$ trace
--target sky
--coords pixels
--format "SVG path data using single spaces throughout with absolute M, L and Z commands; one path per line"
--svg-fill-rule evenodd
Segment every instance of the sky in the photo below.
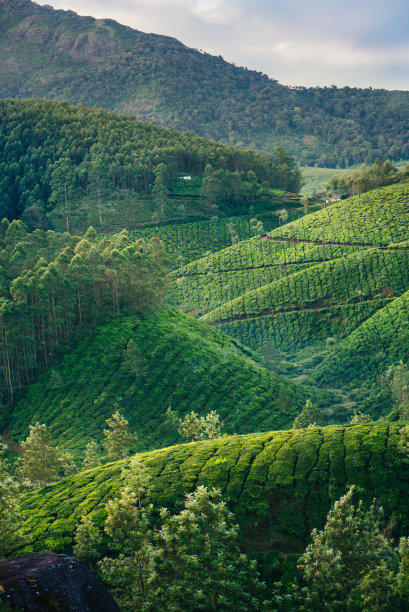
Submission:
M 54 8 L 71 9 L 82 15 L 91 15 L 98 18 L 110 18 L 136 29 L 175 37 L 188 46 L 224 57 L 227 61 L 262 72 L 286 85 L 321 86 L 329 85 L 367 87 L 409 90 L 409 0 L 158 0 L 55 0 L 36 0 L 40 4 L 51 4 Z

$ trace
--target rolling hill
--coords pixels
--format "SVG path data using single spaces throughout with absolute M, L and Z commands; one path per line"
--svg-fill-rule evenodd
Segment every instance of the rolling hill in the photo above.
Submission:
M 2 172 L 0 187 L 0 217 L 22 218 L 32 230 L 37 228 L 82 233 L 92 224 L 103 232 L 146 225 L 155 225 L 170 220 L 210 217 L 216 214 L 229 215 L 248 213 L 250 206 L 260 212 L 279 208 L 286 202 L 297 204 L 297 196 L 287 197 L 282 189 L 297 191 L 300 181 L 300 172 L 293 159 L 278 149 L 274 158 L 207 140 L 190 133 L 182 133 L 111 112 L 43 100 L 7 100 L 0 100 L 0 161 Z
M 348 485 L 355 484 L 366 505 L 375 497 L 384 510 L 384 521 L 390 535 L 394 537 L 407 532 L 409 511 L 408 504 L 409 495 L 408 462 L 403 460 L 398 446 L 402 424 L 377 423 L 363 426 L 336 426 L 235 436 L 165 448 L 141 455 L 152 476 L 153 490 L 151 500 L 157 509 L 163 505 L 171 510 L 179 509 L 185 493 L 200 485 L 221 488 L 224 498 L 235 513 L 239 523 L 243 549 L 264 560 L 260 565 L 267 578 L 291 561 L 291 554 L 302 552 L 311 528 L 322 527 L 331 504 L 344 493 Z M 43 550 L 70 551 L 73 540 L 73 532 L 82 515 L 91 514 L 100 526 L 105 515 L 104 504 L 115 495 L 125 483 L 121 478 L 122 461 L 87 471 L 24 496 L 21 504 L 25 517 L 24 528 L 28 536 L 27 550 Z
M 117 319 L 95 330 L 82 340 L 58 365 L 44 373 L 29 388 L 24 398 L 14 407 L 9 425 L 14 438 L 20 440 L 26 438 L 29 424 L 39 421 L 48 425 L 56 444 L 80 457 L 91 438 L 102 442 L 105 423 L 117 404 L 139 437 L 134 450 L 148 450 L 180 441 L 176 426 L 169 424 L 165 411 L 170 407 L 181 417 L 193 410 L 201 416 L 215 409 L 224 423 L 224 431 L 229 434 L 289 428 L 308 397 L 324 406 L 331 399 L 313 388 L 293 383 L 270 372 L 254 361 L 250 352 L 219 331 L 175 310 L 171 309 L 150 314 Z M 138 349 L 136 368 L 130 369 L 126 346 L 132 338 Z
M 372 161 L 377 157 L 399 160 L 409 158 L 408 131 L 408 92 L 334 87 L 312 88 L 283 86 L 261 73 L 234 66 L 217 57 L 189 48 L 173 38 L 144 33 L 121 25 L 112 20 L 81 17 L 72 11 L 53 10 L 51 6 L 40 6 L 28 0 L 0 0 L 0 97 L 43 97 L 100 107 L 129 114 L 145 121 L 155 121 L 163 125 L 245 148 L 253 148 L 271 153 L 277 145 L 282 146 L 304 164 L 337 167 Z

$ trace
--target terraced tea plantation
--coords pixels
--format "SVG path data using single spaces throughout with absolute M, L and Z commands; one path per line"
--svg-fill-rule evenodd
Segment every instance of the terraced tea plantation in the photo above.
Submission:
M 406 533 L 409 527 L 409 463 L 403 460 L 398 447 L 402 424 L 378 423 L 364 426 L 337 426 L 226 437 L 162 449 L 141 455 L 152 476 L 153 489 L 152 498 L 156 511 L 161 505 L 175 511 L 180 507 L 184 494 L 200 484 L 221 489 L 224 498 L 235 513 L 240 525 L 242 542 L 246 550 L 265 553 L 271 550 L 287 554 L 302 551 L 311 528 L 322 526 L 331 504 L 345 492 L 347 485 L 355 484 L 367 505 L 375 496 L 384 509 L 384 521 L 393 536 Z M 126 484 L 121 478 L 122 461 L 87 471 L 23 497 L 24 526 L 29 538 L 27 550 L 70 550 L 76 525 L 83 514 L 91 514 L 100 525 L 105 515 L 104 504 Z
M 177 428 L 167 421 L 166 410 L 172 408 L 182 417 L 193 409 L 201 416 L 215 409 L 224 423 L 223 431 L 230 434 L 290 427 L 308 397 L 322 405 L 328 404 L 331 399 L 322 392 L 283 379 L 254 361 L 251 352 L 239 346 L 235 341 L 209 326 L 172 309 L 145 316 L 123 317 L 101 327 L 81 341 L 71 353 L 65 356 L 60 364 L 42 375 L 13 410 L 10 427 L 15 439 L 20 440 L 27 436 L 29 424 L 38 421 L 49 426 L 55 442 L 80 457 L 91 438 L 101 442 L 106 419 L 112 415 L 116 403 L 139 437 L 134 450 L 146 450 L 182 441 L 177 432 Z M 135 369 L 131 370 L 127 356 L 127 344 L 132 339 L 139 350 L 138 356 L 133 357 Z

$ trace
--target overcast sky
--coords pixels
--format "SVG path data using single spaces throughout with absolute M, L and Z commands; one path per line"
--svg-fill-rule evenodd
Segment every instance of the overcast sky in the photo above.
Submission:
M 71 9 L 82 15 L 91 15 L 99 18 L 108 17 L 139 30 L 173 36 L 189 46 L 222 56 L 228 61 L 264 72 L 284 84 L 313 86 L 331 84 L 409 90 L 409 0 L 163 0 L 61 0 L 39 0 L 39 4 L 51 4 L 56 8 Z

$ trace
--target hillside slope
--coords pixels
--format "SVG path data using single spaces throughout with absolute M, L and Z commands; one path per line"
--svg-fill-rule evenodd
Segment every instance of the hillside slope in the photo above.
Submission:
M 93 438 L 101 443 L 106 419 L 111 416 L 116 402 L 139 437 L 134 450 L 146 450 L 181 441 L 176 429 L 166 418 L 166 411 L 170 406 L 180 417 L 194 409 L 201 416 L 215 409 L 224 423 L 225 433 L 242 433 L 289 427 L 309 396 L 322 404 L 324 396 L 310 388 L 288 381 L 265 369 L 251 359 L 251 353 L 243 350 L 232 340 L 217 330 L 175 310 L 168 310 L 144 316 L 121 318 L 97 329 L 81 341 L 74 350 L 65 356 L 60 364 L 41 375 L 37 382 L 30 386 L 26 395 L 13 410 L 10 426 L 13 436 L 19 440 L 26 437 L 29 424 L 39 421 L 48 425 L 57 444 L 81 456 L 87 443 Z M 126 349 L 131 338 L 140 352 L 135 356 L 137 375 L 130 370 Z
M 373 161 L 377 157 L 398 159 L 409 158 L 408 131 L 408 92 L 334 87 L 319 88 L 285 87 L 261 73 L 234 66 L 217 57 L 189 48 L 173 38 L 140 32 L 107 19 L 96 20 L 90 17 L 80 17 L 72 11 L 53 10 L 50 6 L 39 6 L 27 0 L 0 0 L 0 97 L 44 97 L 106 108 L 131 114 L 142 120 L 154 121 L 176 129 L 193 131 L 200 135 L 238 146 L 272 152 L 276 145 L 284 146 L 304 164 L 313 165 L 341 166 Z
M 407 533 L 409 526 L 409 463 L 403 460 L 398 448 L 400 424 L 378 424 L 362 426 L 337 426 L 236 436 L 166 448 L 141 455 L 151 474 L 153 487 L 152 500 L 156 507 L 165 506 L 172 510 L 179 508 L 184 494 L 200 484 L 221 489 L 224 497 L 236 515 L 241 527 L 241 540 L 246 551 L 264 553 L 273 550 L 285 553 L 301 552 L 311 528 L 322 527 L 331 504 L 344 493 L 348 485 L 357 484 L 359 495 L 369 504 L 374 496 L 384 508 L 384 519 L 392 536 Z M 24 526 L 28 534 L 28 550 L 70 550 L 74 529 L 82 515 L 91 513 L 100 525 L 104 516 L 104 504 L 118 493 L 119 488 L 125 484 L 121 479 L 122 461 L 87 471 L 25 496 L 22 506 L 26 519 Z
M 93 224 L 102 231 L 179 219 L 227 214 L 247 213 L 250 206 L 258 210 L 271 210 L 287 200 L 282 188 L 298 191 L 300 173 L 292 158 L 279 150 L 274 158 L 206 140 L 191 133 L 182 133 L 111 112 L 43 100 L 0 99 L 0 161 L 2 172 L 0 187 L 0 215 L 11 219 L 21 217 L 32 229 L 53 227 L 60 230 L 81 232 Z
M 312 266 L 361 252 L 368 248 L 375 247 L 394 249 L 394 244 L 407 240 L 409 203 L 409 184 L 400 184 L 379 189 L 341 201 L 328 207 L 285 224 L 263 236 L 244 241 L 182 267 L 172 274 L 178 283 L 171 297 L 172 303 L 181 305 L 183 309 L 203 314 L 217 308 L 228 301 Z

